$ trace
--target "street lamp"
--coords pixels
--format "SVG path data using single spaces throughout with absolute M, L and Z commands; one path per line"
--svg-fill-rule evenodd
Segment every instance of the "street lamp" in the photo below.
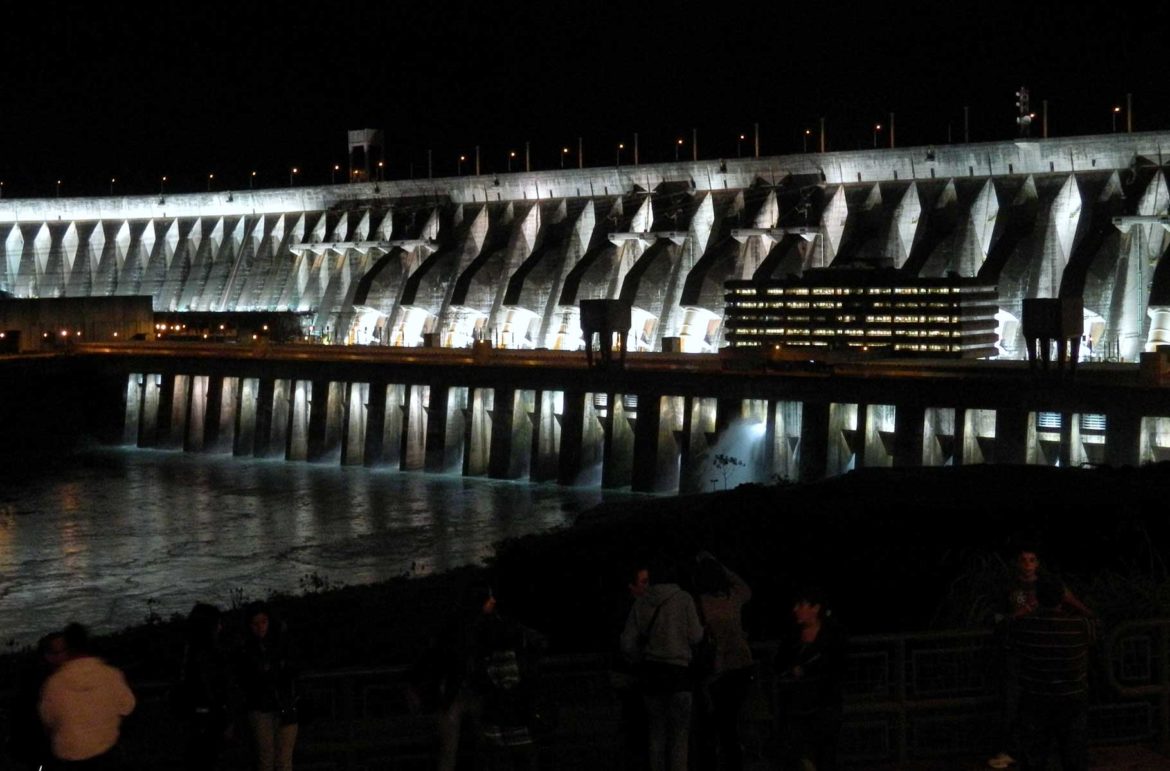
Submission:
M 873 130 L 873 146 L 876 150 L 877 146 L 877 138 L 882 129 L 882 125 L 880 123 L 874 125 Z
M 114 186 L 117 178 L 111 177 L 110 182 L 110 195 L 113 196 L 114 192 Z
M 212 184 L 214 177 L 214 173 L 209 173 L 207 183 L 207 192 L 211 192 Z
M 811 134 L 811 130 L 806 128 L 803 132 L 802 140 L 803 142 L 803 152 L 807 153 L 807 143 L 808 139 Z
M 163 175 L 160 180 L 160 197 L 165 193 L 165 184 L 167 180 L 167 176 Z
M 254 189 L 254 183 L 257 175 L 257 171 L 251 171 L 249 179 L 249 185 L 250 189 Z
M 384 161 L 380 160 L 377 162 L 378 178 L 380 182 L 384 180 L 383 168 L 384 170 Z
M 737 140 L 737 158 L 743 157 L 741 155 L 742 142 L 747 138 L 744 134 L 739 134 Z
M 2 199 L 3 195 L 3 191 L 4 183 L 3 181 L 0 181 L 0 199 Z
M 1120 106 L 1114 106 L 1111 111 L 1112 125 L 1112 132 L 1116 134 L 1117 128 L 1117 117 L 1121 110 Z
M 516 155 L 516 151 L 509 151 L 507 158 L 507 170 L 510 174 L 512 170 L 512 162 Z
M 299 169 L 296 167 L 292 167 L 290 171 L 289 180 L 289 185 L 290 187 L 294 185 L 295 174 L 296 176 L 299 172 Z
M 620 167 L 622 150 L 624 149 L 624 143 L 618 143 L 616 150 L 616 158 L 615 165 Z
M 63 181 L 59 179 L 57 180 L 56 181 L 56 195 L 59 199 L 60 193 L 60 189 L 62 182 Z
M 684 141 L 680 138 L 676 140 L 675 147 L 675 162 L 679 161 L 679 153 Z
M 466 160 L 466 155 L 458 155 L 457 172 L 457 176 L 462 176 L 462 165 Z
M 569 147 L 563 147 L 561 152 L 560 159 L 560 163 L 562 170 L 564 167 L 565 158 L 569 151 Z
M 336 174 L 339 170 L 339 164 L 333 164 L 331 171 L 331 184 L 336 184 Z

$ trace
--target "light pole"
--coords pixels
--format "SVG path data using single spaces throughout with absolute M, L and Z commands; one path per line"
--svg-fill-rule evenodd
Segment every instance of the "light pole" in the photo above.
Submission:
M 331 184 L 336 184 L 336 174 L 339 170 L 339 164 L 333 164 L 331 171 Z
M 878 135 L 882 129 L 882 125 L 879 123 L 874 125 L 872 134 L 873 138 L 873 148 L 876 149 L 877 147 Z
M 290 169 L 289 180 L 289 187 L 295 186 L 294 185 L 295 176 L 299 173 L 299 169 L 297 167 L 293 167 Z
M 624 149 L 624 144 L 620 142 L 617 146 L 616 150 L 615 165 L 620 167 L 622 150 Z
M 466 155 L 458 155 L 457 172 L 457 176 L 462 176 L 462 164 L 466 159 Z
M 679 156 L 680 150 L 684 142 L 683 138 L 677 138 L 675 145 L 675 162 L 679 161 Z
M 110 182 L 110 195 L 113 196 L 114 194 L 114 186 L 117 178 L 111 177 Z
M 59 197 L 60 195 L 60 189 L 62 182 L 63 181 L 59 179 L 57 180 L 56 181 L 56 197 L 60 198 Z
M 214 178 L 214 173 L 209 173 L 207 183 L 207 191 L 210 192 L 212 187 L 212 183 Z
M 560 156 L 560 163 L 561 169 L 564 169 L 565 158 L 569 152 L 569 147 L 563 147 Z
M 384 181 L 384 161 L 379 160 L 377 164 L 377 168 L 378 178 L 379 181 Z
M 3 197 L 3 194 L 4 182 L 0 180 L 0 199 L 4 198 Z
M 742 142 L 746 139 L 746 135 L 742 134 L 739 134 L 737 140 L 737 158 L 742 157 Z
M 249 178 L 249 188 L 254 190 L 254 183 L 257 175 L 257 171 L 251 171 Z
M 803 132 L 802 140 L 803 144 L 803 152 L 807 153 L 807 143 L 808 139 L 811 134 L 811 130 L 806 128 Z
M 167 180 L 167 176 L 163 175 L 160 180 L 160 196 L 164 195 L 165 191 L 165 184 Z
M 507 158 L 507 169 L 508 173 L 512 173 L 512 162 L 516 156 L 516 151 L 509 151 Z
M 1114 106 L 1111 111 L 1112 125 L 1112 133 L 1116 133 L 1117 129 L 1117 117 L 1121 110 L 1120 106 Z

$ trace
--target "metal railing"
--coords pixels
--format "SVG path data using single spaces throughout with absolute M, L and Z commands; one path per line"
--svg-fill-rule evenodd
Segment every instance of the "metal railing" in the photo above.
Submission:
M 851 639 L 847 658 L 845 716 L 840 746 L 844 761 L 856 765 L 982 754 L 994 750 L 994 730 L 999 711 L 998 646 L 989 630 L 858 636 Z M 427 769 L 433 764 L 434 716 L 412 713 L 405 666 L 310 673 L 301 679 L 304 721 L 298 741 L 298 769 L 361 771 L 380 768 Z M 1105 743 L 1170 742 L 1170 618 L 1121 623 L 1104 639 L 1095 660 L 1090 718 L 1090 742 Z M 602 655 L 548 656 L 539 669 L 546 728 L 538 743 L 542 768 L 597 769 L 619 762 L 620 704 Z M 177 764 L 176 748 L 182 746 L 183 725 L 170 714 L 166 684 L 135 684 L 140 706 L 123 731 L 127 751 L 145 767 L 164 768 Z M 743 737 L 749 763 L 764 764 L 777 755 L 775 643 L 754 645 L 759 671 L 744 712 Z M 238 763 L 245 764 L 246 748 L 241 740 L 228 750 Z M 0 711 L 0 723 L 7 723 L 8 714 Z

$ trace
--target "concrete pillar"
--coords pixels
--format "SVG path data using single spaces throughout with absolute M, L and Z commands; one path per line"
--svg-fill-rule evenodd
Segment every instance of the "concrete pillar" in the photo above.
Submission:
M 822 476 L 832 476 L 842 474 L 852 469 L 864 466 L 865 462 L 866 427 L 867 405 L 835 402 L 829 405 L 829 421 L 826 434 L 826 465 L 822 472 Z
M 319 461 L 326 455 L 329 412 L 328 406 L 331 384 L 327 381 L 313 380 L 308 389 L 309 397 L 306 404 L 307 420 L 306 447 L 305 459 L 311 461 Z
M 1061 416 L 1060 447 L 1059 461 L 1061 468 L 1067 468 L 1073 465 L 1073 458 L 1075 454 L 1074 444 L 1079 440 L 1079 431 L 1074 430 L 1076 421 L 1079 416 L 1072 413 L 1064 412 Z
M 173 375 L 173 393 L 170 405 L 170 417 L 167 434 L 160 436 L 160 446 L 167 449 L 179 449 L 185 447 L 185 438 L 188 430 L 189 404 L 192 376 L 183 374 Z
M 184 420 L 185 430 L 183 434 L 183 451 L 188 452 L 201 452 L 204 448 L 209 382 L 208 376 L 191 376 L 188 381 L 188 385 Z
M 558 461 L 557 482 L 562 485 L 576 485 L 582 469 L 585 409 L 585 392 L 568 390 L 563 393 L 562 411 L 560 417 L 560 443 Z
M 637 416 L 634 428 L 634 445 L 631 466 L 631 487 L 634 492 L 658 492 L 658 454 L 660 439 L 661 416 L 660 409 L 661 397 L 655 394 L 639 394 Z
M 130 373 L 127 378 L 125 393 L 125 407 L 122 428 L 122 444 L 137 444 L 140 417 L 142 409 L 142 401 L 145 390 L 143 386 L 144 375 L 137 373 Z
M 295 380 L 289 381 L 288 400 L 288 407 L 285 424 L 287 428 L 284 443 L 285 459 L 292 461 L 304 461 L 309 459 L 309 451 L 311 412 L 310 404 L 313 394 L 313 385 L 312 381 Z
M 709 488 L 710 452 L 717 442 L 719 405 L 716 399 L 708 397 L 687 398 L 684 402 L 684 409 L 679 446 L 681 455 L 679 489 L 682 493 L 697 493 Z M 726 408 L 722 411 L 725 415 L 730 411 Z
M 634 450 L 634 433 L 631 419 L 636 420 L 636 412 L 632 415 L 626 411 L 623 394 L 609 393 L 606 413 L 602 421 L 604 432 L 603 441 L 602 488 L 618 488 L 630 485 L 631 480 Z
M 473 388 L 469 393 L 468 406 L 465 412 L 465 428 L 463 466 L 463 475 L 468 476 L 479 476 L 488 474 L 493 438 L 493 423 L 492 416 L 496 394 L 493 389 L 483 388 Z
M 162 375 L 147 373 L 143 377 L 141 409 L 138 424 L 137 446 L 145 448 L 157 446 L 158 423 L 162 398 Z
M 175 376 L 171 374 L 162 374 L 158 387 L 157 418 L 153 435 L 145 446 L 150 447 L 169 447 L 173 419 L 175 390 Z
M 563 411 L 563 391 L 537 391 L 535 397 L 532 418 L 533 426 L 531 476 L 532 481 L 539 482 L 557 479 L 559 451 L 561 440 L 561 418 Z
M 406 390 L 406 386 L 402 384 L 387 384 L 385 388 L 384 399 L 379 400 L 384 414 L 381 454 L 380 459 L 367 454 L 367 461 L 400 469 L 403 442 Z M 373 430 L 371 425 L 368 432 Z
M 895 406 L 894 422 L 894 444 L 891 463 L 896 467 L 919 467 L 923 465 L 923 443 L 925 412 L 922 406 L 914 403 L 902 403 Z
M 204 452 L 213 452 L 218 448 L 220 441 L 220 436 L 222 425 L 222 413 L 224 398 L 224 377 L 220 375 L 211 375 L 206 378 L 205 397 L 205 408 L 203 424 L 203 437 L 202 448 Z
M 1140 415 L 1128 410 L 1116 410 L 1106 414 L 1105 453 L 1105 464 L 1116 467 L 1138 465 L 1141 440 L 1141 428 L 1142 420 Z
M 384 460 L 385 436 L 387 412 L 387 383 L 374 381 L 365 386 L 365 400 L 364 404 L 365 420 L 363 431 L 362 464 L 368 467 L 373 467 L 381 464 Z
M 349 383 L 345 385 L 344 412 L 342 424 L 341 465 L 364 465 L 364 454 L 367 442 L 366 438 L 368 403 L 370 387 L 367 383 Z
M 207 433 L 211 434 L 211 438 L 205 437 L 205 450 L 218 453 L 227 452 L 234 447 L 236 419 L 239 392 L 238 385 L 239 377 L 212 377 L 212 393 L 217 395 L 218 403 L 215 408 L 218 416 L 213 428 L 210 423 Z
M 429 390 L 429 398 L 426 408 L 427 421 L 425 435 L 425 451 L 424 469 L 429 472 L 441 472 L 446 470 L 446 457 L 449 389 L 445 384 L 431 384 Z
M 429 414 L 427 409 L 430 387 L 425 385 L 408 384 L 404 387 L 402 407 L 403 415 L 400 438 L 400 470 L 422 470 L 426 462 L 426 441 L 428 433 Z
M 815 481 L 825 477 L 828 464 L 828 447 L 831 440 L 842 441 L 836 437 L 830 438 L 830 404 L 826 402 L 805 402 L 802 406 L 801 415 L 799 470 L 799 481 Z
M 257 403 L 259 380 L 252 378 L 239 378 L 236 385 L 236 402 L 235 427 L 232 446 L 233 456 L 250 456 L 255 452 Z
M 489 477 L 502 479 L 511 478 L 510 473 L 512 447 L 514 436 L 515 401 L 516 390 L 508 388 L 495 388 L 494 408 L 491 413 L 492 431 L 491 435 L 489 461 Z
M 275 447 L 283 447 L 284 425 L 288 415 L 283 411 L 276 415 L 277 381 L 269 378 L 261 378 L 256 383 L 254 421 L 254 445 L 251 453 L 258 458 L 268 457 L 273 451 L 274 432 L 280 431 Z M 283 394 L 282 407 L 287 408 L 287 394 Z M 281 381 L 282 393 L 287 387 L 287 381 Z
M 994 458 L 989 462 L 1011 464 L 1022 464 L 1026 462 L 1029 411 L 1018 408 L 1000 408 L 995 415 L 995 429 Z
M 960 444 L 962 463 L 969 464 L 995 463 L 996 411 L 983 409 L 966 409 L 963 418 L 963 439 Z
M 774 460 L 772 470 L 780 480 L 794 481 L 800 477 L 799 463 L 801 443 L 801 421 L 803 404 L 791 400 L 776 403 L 775 414 L 775 424 L 773 428 L 773 450 Z

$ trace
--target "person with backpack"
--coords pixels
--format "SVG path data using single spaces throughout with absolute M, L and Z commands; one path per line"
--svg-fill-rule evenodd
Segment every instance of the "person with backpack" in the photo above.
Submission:
M 704 635 L 693 598 L 674 581 L 668 565 L 648 571 L 652 580 L 657 580 L 633 604 L 621 636 L 621 647 L 627 657 L 638 664 L 649 724 L 650 771 L 686 771 L 688 763 L 689 737 L 693 700 L 690 666 L 694 647 Z

